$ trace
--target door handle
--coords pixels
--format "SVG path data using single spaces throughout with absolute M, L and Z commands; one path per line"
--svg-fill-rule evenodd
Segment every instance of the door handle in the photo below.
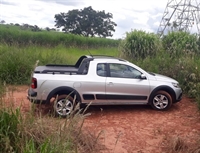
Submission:
M 113 82 L 109 82 L 108 85 L 114 85 Z

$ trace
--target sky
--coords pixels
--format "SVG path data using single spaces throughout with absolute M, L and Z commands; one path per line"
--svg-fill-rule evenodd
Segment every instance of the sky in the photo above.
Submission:
M 14 23 L 36 25 L 41 28 L 45 28 L 47 27 L 51 28 L 55 28 L 55 20 L 54 15 L 63 12 L 67 13 L 69 10 L 78 9 L 82 9 L 91 5 L 94 10 L 99 11 L 105 10 L 106 13 L 112 13 L 113 17 L 112 21 L 113 21 L 118 25 L 115 28 L 116 31 L 112 33 L 114 38 L 118 39 L 119 38 L 123 38 L 126 36 L 125 33 L 135 29 L 139 30 L 143 30 L 147 32 L 152 32 L 156 33 L 158 29 L 160 22 L 167 4 L 168 0 L 0 0 L 0 21 L 3 20 L 7 23 Z

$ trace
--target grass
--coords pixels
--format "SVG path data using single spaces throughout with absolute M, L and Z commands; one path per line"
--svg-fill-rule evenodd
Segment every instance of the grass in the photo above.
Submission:
M 79 111 L 74 111 L 73 115 L 69 116 L 65 119 L 61 118 L 54 118 L 51 114 L 42 112 L 45 109 L 41 109 L 40 105 L 32 105 L 27 113 L 22 111 L 20 106 L 17 107 L 13 105 L 15 102 L 13 96 L 10 95 L 8 99 L 1 98 L 0 109 L 0 152 L 32 153 L 66 153 L 88 152 L 88 153 L 95 152 L 100 149 L 98 140 L 99 134 L 92 133 L 88 130 L 86 130 L 83 126 L 84 121 L 88 114 L 84 114 Z
M 106 48 L 88 49 L 72 48 L 74 47 L 68 48 L 64 47 L 66 46 L 60 45 L 53 47 L 36 46 L 34 45 L 21 47 L 11 46 L 3 44 L 0 44 L 0 80 L 4 81 L 8 84 L 25 84 L 29 83 L 30 79 L 31 72 L 36 61 L 40 60 L 39 61 L 38 65 L 44 65 L 52 63 L 57 64 L 75 64 L 75 63 L 80 56 L 84 55 L 93 54 L 93 55 L 97 54 L 113 56 L 118 56 L 118 52 L 117 48 Z
M 15 45 L 17 44 L 21 46 L 37 45 L 40 46 L 54 47 L 61 44 L 66 47 L 68 48 L 74 46 L 72 47 L 87 48 L 92 48 L 113 47 L 117 47 L 120 41 L 121 40 L 118 40 L 102 38 L 95 37 L 95 38 L 79 36 L 80 35 L 66 34 L 62 32 L 51 31 L 51 32 L 43 30 L 42 31 L 34 32 L 29 29 L 25 30 L 24 29 L 17 26 L 7 25 L 0 24 L 0 43 L 6 43 L 10 45 Z
M 194 141 L 193 143 L 186 141 L 188 140 L 184 138 L 179 136 L 169 136 L 171 135 L 167 136 L 163 141 L 163 144 L 165 144 L 164 148 L 163 146 L 163 151 L 170 153 L 198 153 L 200 152 L 199 141 L 200 140 L 196 140 L 194 144 Z

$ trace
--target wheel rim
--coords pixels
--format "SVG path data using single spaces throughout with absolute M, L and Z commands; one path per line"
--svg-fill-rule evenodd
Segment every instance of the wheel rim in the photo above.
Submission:
M 156 108 L 161 110 L 166 108 L 168 106 L 169 102 L 168 98 L 164 95 L 163 94 L 159 94 L 155 96 L 153 100 L 153 104 Z
M 73 108 L 73 104 L 70 100 L 66 99 L 62 99 L 58 101 L 57 100 L 56 107 L 56 111 L 59 115 L 64 116 L 66 116 L 70 114 Z

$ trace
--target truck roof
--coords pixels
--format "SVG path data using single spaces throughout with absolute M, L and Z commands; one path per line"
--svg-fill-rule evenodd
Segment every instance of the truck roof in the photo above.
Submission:
M 102 55 L 86 55 L 87 58 L 98 59 L 109 59 L 121 61 L 127 62 L 129 62 L 123 59 L 112 56 Z

